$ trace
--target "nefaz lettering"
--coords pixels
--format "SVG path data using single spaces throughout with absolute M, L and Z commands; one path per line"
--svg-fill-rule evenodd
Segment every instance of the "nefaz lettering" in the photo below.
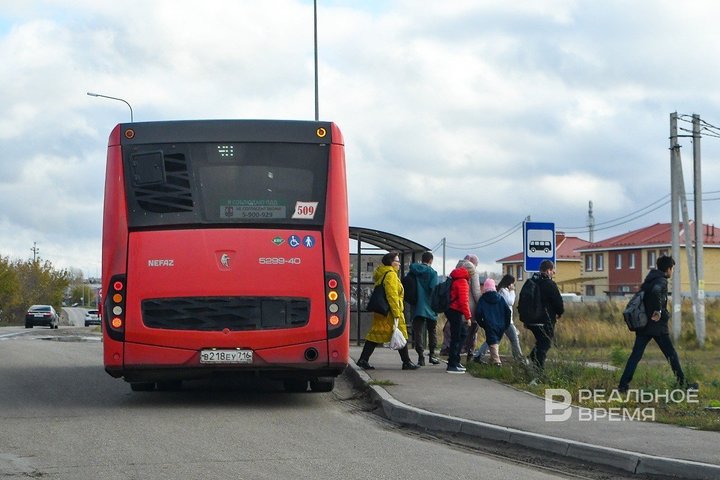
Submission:
M 173 267 L 174 265 L 174 259 L 150 259 L 152 260 L 148 260 L 148 267 Z

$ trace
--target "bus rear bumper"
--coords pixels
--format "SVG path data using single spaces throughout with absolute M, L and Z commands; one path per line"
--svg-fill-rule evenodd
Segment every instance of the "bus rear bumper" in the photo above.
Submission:
M 201 350 L 191 350 L 182 348 L 162 347 L 125 342 L 122 364 L 105 364 L 107 373 L 116 378 L 122 377 L 129 382 L 153 382 L 170 380 L 199 379 L 221 375 L 228 376 L 262 377 L 274 379 L 336 377 L 343 373 L 349 361 L 346 352 L 328 351 L 327 340 L 303 344 L 254 350 L 252 364 L 203 364 L 200 360 Z

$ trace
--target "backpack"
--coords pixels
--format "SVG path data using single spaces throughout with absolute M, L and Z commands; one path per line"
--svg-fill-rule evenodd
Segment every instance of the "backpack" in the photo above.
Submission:
M 521 320 L 525 325 L 538 324 L 546 324 L 548 319 L 547 314 L 543 305 L 539 286 L 537 280 L 531 277 L 526 280 L 519 294 L 518 301 L 518 312 Z
M 644 299 L 644 290 L 641 289 L 633 295 L 633 296 L 629 301 L 623 312 L 624 319 L 630 331 L 636 331 L 646 326 L 648 322 L 648 317 L 645 310 Z
M 437 313 L 443 313 L 449 310 L 451 302 L 450 294 L 453 278 L 448 277 L 445 281 L 436 285 L 431 292 L 430 305 L 433 311 Z
M 418 300 L 418 284 L 416 276 L 412 272 L 408 272 L 402 279 L 401 282 L 403 286 L 404 292 L 404 300 L 411 305 L 416 305 Z

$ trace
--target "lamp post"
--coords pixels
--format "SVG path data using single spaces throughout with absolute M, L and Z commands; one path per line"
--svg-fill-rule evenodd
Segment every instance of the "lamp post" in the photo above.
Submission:
M 91 92 L 87 92 L 88 97 L 89 96 L 105 98 L 119 101 L 123 102 L 129 107 L 130 111 L 131 119 L 131 124 L 133 121 L 133 111 L 131 105 L 125 100 L 121 98 L 114 97 L 100 94 Z
M 315 121 L 319 121 L 319 110 L 318 87 L 318 53 L 317 30 L 317 0 L 314 0 L 314 56 L 315 90 Z

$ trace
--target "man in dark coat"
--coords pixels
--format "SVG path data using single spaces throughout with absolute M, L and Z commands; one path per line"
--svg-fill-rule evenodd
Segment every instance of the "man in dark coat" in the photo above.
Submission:
M 553 278 L 555 271 L 554 263 L 550 260 L 543 260 L 540 265 L 540 272 L 534 274 L 532 279 L 537 282 L 544 311 L 546 315 L 542 323 L 530 324 L 524 324 L 533 334 L 536 340 L 536 344 L 528 357 L 539 373 L 544 372 L 544 365 L 547 353 L 551 347 L 554 334 L 554 328 L 557 321 L 564 312 L 564 304 L 559 289 Z
M 667 309 L 668 291 L 668 280 L 671 276 L 674 268 L 675 262 L 672 257 L 663 255 L 656 260 L 656 269 L 651 270 L 646 277 L 641 287 L 645 293 L 644 298 L 645 310 L 649 316 L 647 325 L 643 328 L 637 330 L 635 342 L 632 351 L 620 380 L 618 390 L 625 393 L 628 389 L 637 366 L 643 355 L 646 347 L 651 340 L 655 341 L 670 364 L 678 382 L 678 386 L 697 390 L 697 384 L 687 384 L 675 349 L 669 334 L 668 322 L 671 315 Z

